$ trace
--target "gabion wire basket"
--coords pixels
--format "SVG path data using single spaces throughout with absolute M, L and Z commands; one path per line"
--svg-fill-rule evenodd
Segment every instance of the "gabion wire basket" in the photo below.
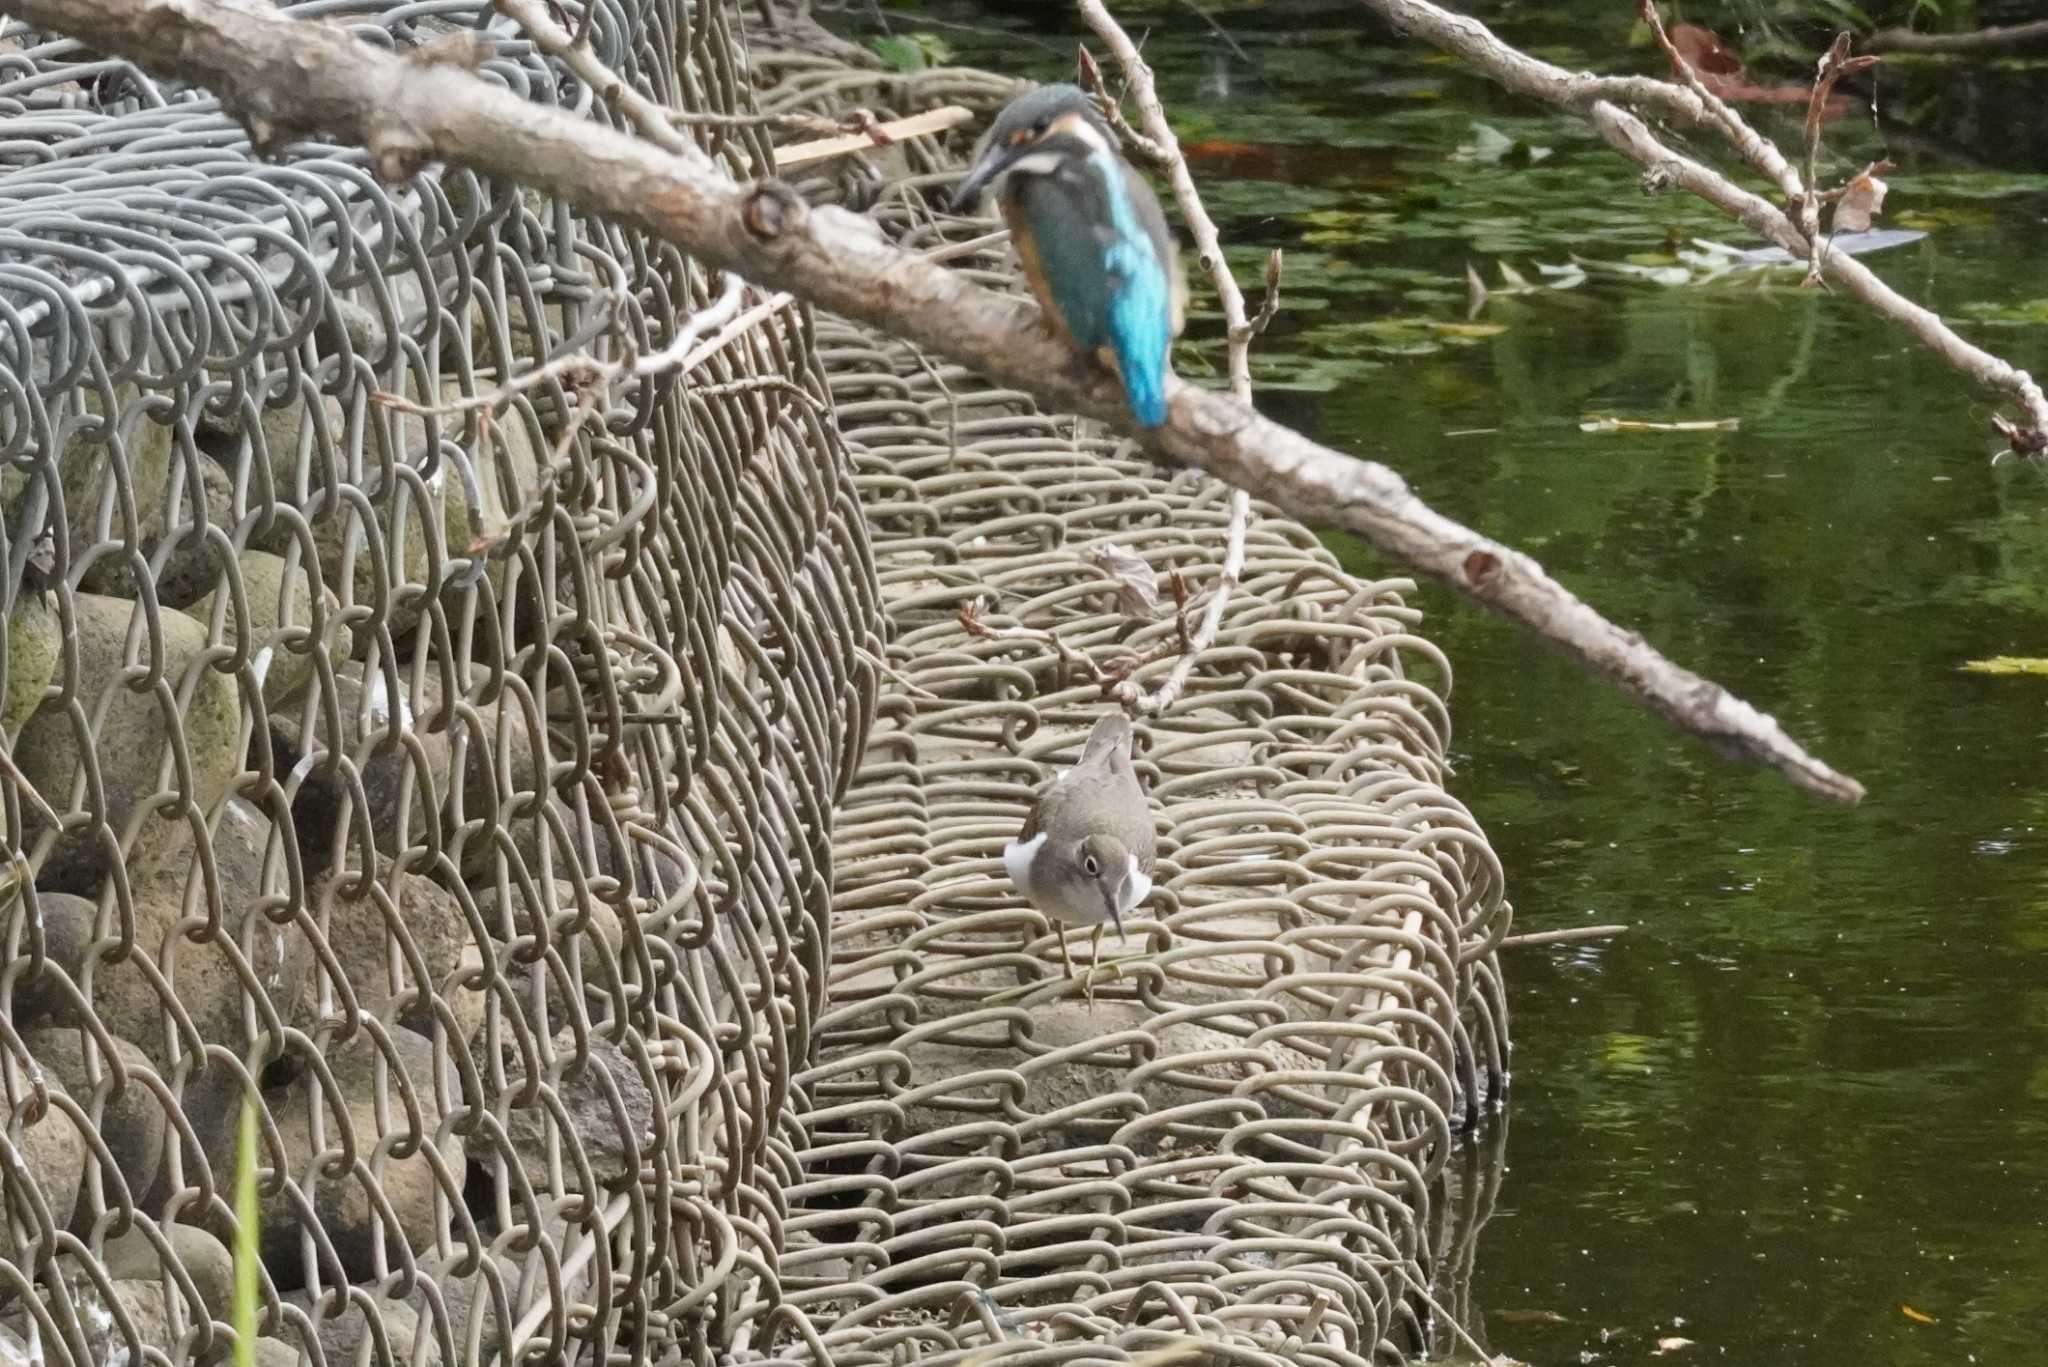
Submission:
M 1093 557 L 1111 544 L 1203 590 L 1222 557 L 1221 490 L 892 341 L 719 278 L 674 248 L 453 166 L 384 187 L 355 150 L 302 143 L 265 162 L 210 97 L 9 24 L 0 34 L 0 581 L 6 968 L 0 971 L 0 1361 L 216 1363 L 231 1352 L 239 1132 L 253 1121 L 260 1362 L 609 1364 L 1123 1358 L 1180 1333 L 1236 1360 L 1384 1361 L 1430 1347 L 1425 1299 L 1446 1241 L 1429 1203 L 1456 1136 L 1500 1090 L 1507 1023 L 1494 951 L 1510 919 L 1498 865 L 1470 814 L 1444 791 L 1450 671 L 1394 582 L 1354 581 L 1298 524 L 1260 508 L 1242 584 L 1183 701 L 1140 729 L 1163 863 L 1128 966 L 1087 1003 L 1058 982 L 1053 933 L 1001 876 L 1000 845 L 1105 702 L 1040 645 L 975 636 L 959 609 L 1055 630 L 1076 656 L 1149 654 L 1175 626 L 1128 612 Z M 1012 83 L 978 72 L 892 73 L 794 12 L 672 0 L 606 0 L 590 26 L 601 59 L 652 97 L 703 114 L 995 106 Z M 610 117 L 604 104 L 475 0 L 281 5 L 398 47 L 473 28 L 495 44 L 481 74 L 532 99 Z M 934 209 L 964 147 L 924 138 L 810 170 L 799 189 L 864 210 L 908 246 L 968 242 L 987 228 Z M 555 379 L 479 404 L 507 381 L 573 351 L 645 353 L 724 302 L 684 371 L 591 391 Z M 739 177 L 774 166 L 762 123 L 694 125 L 701 146 Z M 999 246 L 961 266 L 1009 283 Z

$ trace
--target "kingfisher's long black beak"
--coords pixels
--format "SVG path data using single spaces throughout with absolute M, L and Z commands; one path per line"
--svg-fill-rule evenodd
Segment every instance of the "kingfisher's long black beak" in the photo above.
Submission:
M 1020 150 L 1004 146 L 989 148 L 964 180 L 957 186 L 951 201 L 951 209 L 957 213 L 964 212 L 974 204 L 986 186 L 1003 173 L 1021 154 Z

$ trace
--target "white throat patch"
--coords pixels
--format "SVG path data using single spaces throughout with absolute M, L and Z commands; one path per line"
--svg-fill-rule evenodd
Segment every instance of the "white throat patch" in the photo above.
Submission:
M 1119 908 L 1120 913 L 1129 913 L 1145 900 L 1154 886 L 1153 881 L 1140 867 L 1136 855 L 1129 855 L 1127 873 Z
M 1019 893 L 1030 899 L 1029 874 L 1030 866 L 1048 838 L 1046 832 L 1041 831 L 1028 841 L 1014 841 L 1005 846 L 1002 857 L 1004 868 Z

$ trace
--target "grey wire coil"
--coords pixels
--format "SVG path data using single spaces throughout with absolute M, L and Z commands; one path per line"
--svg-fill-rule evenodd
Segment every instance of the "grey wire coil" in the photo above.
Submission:
M 7 968 L 0 972 L 0 1140 L 9 1222 L 0 1250 L 0 1349 L 59 1363 L 220 1361 L 227 1351 L 237 1120 L 255 1099 L 263 1360 L 414 1362 L 888 1361 L 989 1351 L 1046 1360 L 1122 1355 L 1186 1330 L 1234 1358 L 1382 1359 L 1428 1346 L 1419 1285 L 1444 1247 L 1428 1202 L 1455 1135 L 1504 1076 L 1505 1014 L 1493 952 L 1509 921 L 1498 866 L 1471 816 L 1443 791 L 1449 672 L 1393 583 L 1356 582 L 1299 526 L 1261 508 L 1242 584 L 1184 702 L 1142 732 L 1165 844 L 1141 958 L 1088 1007 L 1045 979 L 1054 941 L 1003 880 L 997 855 L 1029 796 L 1104 704 L 1039 645 L 971 637 L 958 608 L 1055 628 L 1074 651 L 1105 660 L 1164 641 L 1171 624 L 1130 620 L 1083 552 L 1111 539 L 1201 588 L 1222 558 L 1220 489 L 883 338 L 752 293 L 687 372 L 590 391 L 566 379 L 529 386 L 490 413 L 461 405 L 554 356 L 647 354 L 734 289 L 674 249 L 454 167 L 385 188 L 353 150 L 300 143 L 268 163 L 208 97 L 12 26 L 0 30 L 0 491 L 4 509 Z M 895 76 L 795 14 L 656 0 L 608 0 L 592 18 L 599 56 L 656 99 L 708 113 L 998 104 L 1011 83 L 972 71 Z M 477 26 L 497 40 L 483 75 L 535 100 L 612 115 L 474 0 L 288 5 L 396 47 Z M 986 229 L 930 207 L 959 150 L 925 138 L 809 174 L 803 192 L 865 209 L 908 246 L 966 241 Z M 773 164 L 760 127 L 705 125 L 699 144 L 742 177 Z M 961 266 L 1008 282 L 1000 249 Z

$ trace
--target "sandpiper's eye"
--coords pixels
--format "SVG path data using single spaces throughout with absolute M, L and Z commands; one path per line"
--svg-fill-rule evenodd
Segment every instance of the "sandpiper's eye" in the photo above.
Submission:
M 1043 137 L 1049 129 L 1051 121 L 1049 116 L 1037 121 L 1032 130 L 1034 136 Z
M 1098 861 L 1091 855 L 1084 858 L 1084 868 L 1087 875 L 1091 877 L 1098 876 L 1100 869 Z

